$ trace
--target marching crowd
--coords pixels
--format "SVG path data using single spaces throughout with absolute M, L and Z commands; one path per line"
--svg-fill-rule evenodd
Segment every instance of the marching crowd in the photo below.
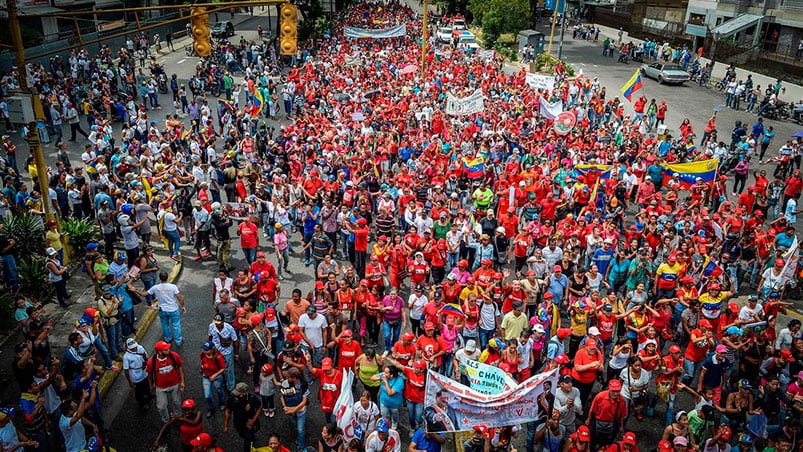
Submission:
M 50 356 L 51 324 L 22 296 L 15 312 L 25 334 L 12 367 L 22 393 L 18 407 L 0 409 L 1 449 L 96 451 L 107 437 L 96 382 L 118 360 L 137 401 L 146 411 L 153 399 L 164 426 L 153 446 L 176 424 L 185 450 L 221 451 L 205 427 L 220 410 L 224 434 L 234 427 L 246 452 L 264 443 L 275 451 L 400 451 L 402 430 L 409 434 L 410 450 L 438 452 L 455 425 L 449 392 L 438 392 L 433 405 L 425 405 L 424 387 L 429 371 L 471 384 L 464 368 L 468 359 L 496 367 L 520 383 L 543 371 L 559 368 L 556 388 L 539 396 L 539 417 L 523 425 L 477 424 L 463 448 L 472 452 L 510 451 L 513 436 L 524 436 L 527 451 L 638 451 L 637 434 L 665 424 L 658 451 L 801 451 L 800 414 L 803 409 L 803 343 L 798 320 L 777 324 L 797 286 L 795 225 L 803 179 L 800 174 L 801 142 L 775 138 L 771 128 L 736 126 L 729 144 L 716 137 L 716 115 L 707 122 L 701 142 L 686 119 L 675 134 L 655 136 L 650 130 L 664 121 L 668 103 L 637 97 L 633 117 L 596 79 L 559 77 L 554 91 L 533 90 L 522 71 L 507 76 L 493 59 L 431 41 L 426 57 L 426 77 L 401 70 L 419 60 L 421 22 L 407 5 L 359 3 L 350 7 L 331 32 L 305 49 L 283 85 L 274 85 L 256 59 L 246 61 L 245 78 L 233 97 L 211 106 L 202 95 L 190 100 L 191 123 L 177 113 L 158 125 L 144 105 L 134 105 L 118 134 L 104 117 L 83 114 L 90 131 L 80 163 L 72 163 L 63 146 L 49 175 L 51 197 L 59 217 L 95 218 L 101 228 L 103 243 L 90 242 L 82 267 L 95 284 L 97 300 L 77 323 L 63 357 Z M 212 277 L 211 300 L 215 307 L 204 344 L 185 343 L 181 324 L 188 302 L 155 261 L 153 248 L 162 246 L 179 261 L 188 240 L 194 260 L 215 259 L 219 272 Z M 55 102 L 69 106 L 80 84 L 101 91 L 121 81 L 103 55 L 36 68 L 30 75 Z M 12 214 L 43 217 L 40 195 L 18 174 L 14 141 L 4 137 L 2 208 Z M 791 176 L 769 178 L 763 169 L 730 177 L 716 170 L 716 158 L 733 152 L 741 163 L 767 151 L 793 156 Z M 132 338 L 135 302 L 158 311 L 163 335 L 152 353 Z M 62 245 L 54 224 L 48 223 L 47 269 L 61 304 L 69 304 Z M 342 432 L 335 408 L 348 369 L 360 382 L 353 414 L 357 433 Z M 344 40 L 342 26 L 381 28 L 405 23 L 407 35 L 381 40 Z M 445 115 L 446 96 L 466 97 L 479 87 L 487 98 L 482 111 L 468 116 Z M 0 230 L 0 251 L 7 288 L 17 288 L 12 240 Z M 573 117 L 573 129 L 560 131 L 539 107 L 560 100 Z M 199 354 L 203 398 L 184 394 L 186 379 L 198 377 L 183 364 L 189 354 Z M 316 282 L 307 294 L 295 286 L 288 261 L 301 258 Z M 259 427 L 279 415 L 293 418 L 296 436 L 284 439 Z M 677 174 L 669 164 L 708 161 L 715 174 Z M 315 405 L 327 418 L 320 435 L 307 435 L 307 411 Z M 267 128 L 281 108 L 291 124 Z M 231 259 L 234 247 L 242 251 L 244 262 Z

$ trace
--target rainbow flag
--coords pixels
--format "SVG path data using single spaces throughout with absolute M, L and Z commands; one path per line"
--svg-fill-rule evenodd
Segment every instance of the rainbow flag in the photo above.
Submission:
M 482 177 L 484 172 L 484 159 L 478 156 L 470 160 L 466 158 L 463 159 L 463 169 L 467 174 L 467 178 L 474 179 Z
M 718 159 L 717 158 L 688 163 L 670 164 L 665 166 L 665 173 L 664 184 L 667 185 L 676 173 L 679 177 L 681 188 L 687 189 L 696 182 L 697 177 L 702 178 L 702 183 L 711 183 L 715 181 L 718 165 Z
M 637 70 L 633 75 L 624 86 L 623 86 L 620 91 L 628 101 L 632 101 L 632 97 L 635 92 L 643 88 L 642 82 L 639 70 Z
M 452 303 L 443 306 L 441 309 L 442 314 L 449 316 L 457 317 L 463 319 L 467 318 L 467 316 L 459 305 Z

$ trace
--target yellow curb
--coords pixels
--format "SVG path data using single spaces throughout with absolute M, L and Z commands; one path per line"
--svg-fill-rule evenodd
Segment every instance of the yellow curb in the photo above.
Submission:
M 116 371 L 111 370 L 104 373 L 98 385 L 98 388 L 101 399 L 105 399 L 106 395 L 118 376 L 122 371 L 122 364 L 119 360 L 114 362 L 120 368 Z M 158 315 L 158 311 L 148 309 L 137 324 L 137 330 L 134 336 L 137 341 L 140 342 Z M 181 261 L 175 263 L 167 281 L 169 283 L 173 283 L 179 276 L 183 267 Z

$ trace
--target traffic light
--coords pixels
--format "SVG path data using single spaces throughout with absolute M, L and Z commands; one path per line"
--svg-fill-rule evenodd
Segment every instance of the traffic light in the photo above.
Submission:
M 210 38 L 211 34 L 208 24 L 208 15 L 205 7 L 190 7 L 191 21 L 191 29 L 193 41 L 193 48 L 196 55 L 200 57 L 208 57 L 211 53 L 211 42 Z
M 296 55 L 297 51 L 297 6 L 287 3 L 286 3 L 281 6 L 280 13 L 281 17 L 280 28 L 280 51 L 281 55 Z

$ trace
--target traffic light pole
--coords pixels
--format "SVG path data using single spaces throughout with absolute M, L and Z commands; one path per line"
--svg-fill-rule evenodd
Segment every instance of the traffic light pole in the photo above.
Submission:
M 55 220 L 54 214 L 49 196 L 47 177 L 47 168 L 41 146 L 37 124 L 45 121 L 43 108 L 40 96 L 27 85 L 27 68 L 25 60 L 24 48 L 18 18 L 16 0 L 7 0 L 7 11 L 12 41 L 14 47 L 17 66 L 19 74 L 19 82 L 22 92 L 31 96 L 35 120 L 28 124 L 29 132 L 27 138 L 30 151 L 34 158 L 37 171 L 37 183 L 47 221 Z

